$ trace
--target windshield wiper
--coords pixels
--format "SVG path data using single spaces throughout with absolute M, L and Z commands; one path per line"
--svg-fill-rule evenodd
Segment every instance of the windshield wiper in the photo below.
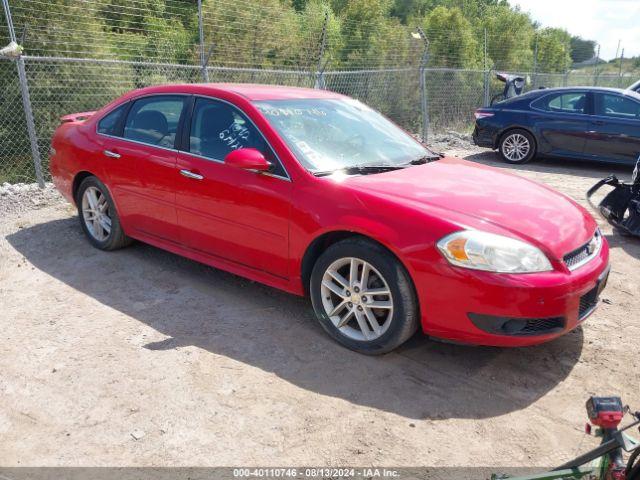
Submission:
M 379 173 L 401 169 L 406 168 L 408 165 L 356 165 L 352 166 L 348 166 L 332 170 L 320 171 L 312 172 L 314 176 L 326 176 L 331 175 L 337 172 L 344 172 L 348 174 L 360 174 Z
M 418 158 L 411 161 L 407 164 L 405 165 L 419 165 L 428 163 L 433 161 L 437 161 L 445 156 L 441 154 L 435 154 L 433 155 L 429 155 Z

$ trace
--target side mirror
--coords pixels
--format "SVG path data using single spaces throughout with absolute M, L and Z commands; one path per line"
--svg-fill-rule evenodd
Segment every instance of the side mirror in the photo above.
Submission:
M 259 150 L 252 148 L 242 148 L 231 151 L 225 158 L 223 162 L 227 165 L 246 170 L 250 170 L 258 172 L 264 172 L 272 169 L 272 165 Z

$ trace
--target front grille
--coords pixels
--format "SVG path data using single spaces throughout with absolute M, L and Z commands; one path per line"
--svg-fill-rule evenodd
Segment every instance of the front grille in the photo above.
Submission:
M 584 261 L 589 257 L 588 244 L 585 245 L 574 251 L 569 254 L 565 255 L 564 260 L 565 263 L 569 269 L 573 269 L 571 268 L 578 264 Z
M 573 270 L 587 262 L 598 254 L 602 243 L 602 239 L 600 231 L 596 230 L 595 234 L 589 242 L 570 252 L 563 257 L 563 261 L 569 270 Z
M 525 326 L 518 334 L 536 334 L 553 333 L 562 330 L 564 327 L 564 321 L 562 317 L 556 317 L 552 318 L 528 319 Z
M 583 319 L 596 307 L 598 302 L 599 286 L 596 286 L 584 295 L 580 297 L 579 306 L 578 316 L 579 320 Z
M 519 318 L 503 317 L 481 314 L 469 313 L 468 316 L 474 325 L 485 332 L 498 335 L 519 336 L 543 335 L 557 333 L 563 331 L 565 327 L 565 319 L 561 317 L 533 318 Z

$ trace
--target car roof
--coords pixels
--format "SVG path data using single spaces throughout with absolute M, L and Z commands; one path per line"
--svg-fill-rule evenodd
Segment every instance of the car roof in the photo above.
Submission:
M 344 98 L 344 96 L 327 90 L 297 87 L 255 84 L 219 83 L 204 83 L 202 84 L 172 84 L 142 88 L 130 93 L 131 96 L 137 96 L 146 94 L 161 93 L 170 93 L 217 94 L 221 92 L 226 92 L 239 95 L 251 101 L 270 100 L 303 99 L 335 99 Z
M 532 90 L 526 93 L 533 93 L 533 92 L 542 94 L 559 92 L 568 91 L 584 91 L 612 93 L 616 93 L 626 95 L 630 94 L 637 97 L 638 95 L 637 93 L 626 89 L 615 88 L 609 87 L 585 86 L 570 86 L 564 87 L 543 88 Z
M 640 89 L 640 80 L 637 81 L 627 88 L 627 90 L 631 90 L 638 91 L 636 90 Z

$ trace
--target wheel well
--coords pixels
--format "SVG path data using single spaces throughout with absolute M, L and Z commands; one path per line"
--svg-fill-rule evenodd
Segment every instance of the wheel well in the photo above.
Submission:
M 72 194 L 74 201 L 76 200 L 77 192 L 80 185 L 85 178 L 95 175 L 90 172 L 86 171 L 82 171 L 80 172 L 75 175 L 72 185 Z
M 312 241 L 305 252 L 302 262 L 301 271 L 301 278 L 306 295 L 308 296 L 312 270 L 316 262 L 323 252 L 332 245 L 348 238 L 361 238 L 375 243 L 383 248 L 396 258 L 402 267 L 407 271 L 415 292 L 412 278 L 403 262 L 391 251 L 385 246 L 371 237 L 350 231 L 333 231 L 321 235 Z
M 533 139 L 534 145 L 535 150 L 537 151 L 537 140 L 535 135 L 530 129 L 517 126 L 519 127 L 510 127 L 505 130 L 506 131 L 501 132 L 499 136 L 497 138 L 497 142 L 495 148 L 499 150 L 500 144 L 505 135 L 515 130 L 521 130 L 525 131 L 530 134 Z
M 324 251 L 332 245 L 347 238 L 358 237 L 369 238 L 356 233 L 348 231 L 335 231 L 323 234 L 313 240 L 307 248 L 303 257 L 301 269 L 301 279 L 305 290 L 305 294 L 309 294 L 309 287 L 312 269 L 317 260 Z

